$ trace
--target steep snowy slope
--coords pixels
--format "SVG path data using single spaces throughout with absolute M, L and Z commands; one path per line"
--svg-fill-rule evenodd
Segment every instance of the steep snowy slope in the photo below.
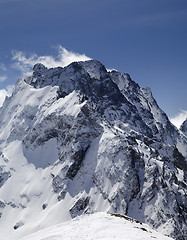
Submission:
M 187 118 L 182 124 L 180 128 L 180 129 L 187 137 Z
M 12 96 L 6 99 L 0 112 L 0 225 L 4 231 L 0 233 L 0 239 L 7 240 L 16 240 L 39 230 L 71 219 L 84 213 L 109 212 L 125 214 L 148 224 L 162 233 L 175 237 L 180 240 L 187 238 L 186 182 L 187 178 L 187 140 L 184 134 L 180 133 L 170 122 L 165 114 L 158 106 L 151 93 L 149 88 L 144 89 L 130 79 L 129 74 L 122 74 L 116 71 L 108 72 L 100 62 L 91 60 L 84 62 L 73 63 L 64 68 L 48 69 L 40 63 L 34 66 L 32 76 L 18 80 Z
M 148 240 L 152 239 L 161 240 L 170 240 L 172 239 L 159 233 L 151 229 L 145 224 L 141 224 L 125 217 L 119 216 L 120 217 L 111 216 L 105 213 L 96 213 L 91 215 L 85 215 L 59 225 L 44 230 L 31 235 L 22 239 L 23 240 L 64 240 L 62 239 L 69 240 L 91 240 L 95 239 L 110 240 L 114 239 L 121 240 Z

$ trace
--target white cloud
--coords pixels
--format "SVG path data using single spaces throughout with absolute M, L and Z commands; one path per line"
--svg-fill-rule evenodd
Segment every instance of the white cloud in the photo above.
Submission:
M 7 69 L 3 63 L 0 63 L 0 69 L 4 71 L 8 70 Z
M 115 71 L 119 71 L 117 70 L 113 68 L 114 69 L 108 69 L 107 67 L 107 71 L 110 72 Z
M 4 82 L 7 78 L 7 76 L 3 75 L 5 76 L 0 76 L 0 82 Z
M 181 110 L 181 112 L 179 113 L 174 117 L 169 120 L 178 128 L 180 127 L 183 122 L 187 119 L 187 110 Z
M 44 64 L 47 68 L 52 68 L 60 66 L 62 67 L 66 66 L 71 63 L 75 61 L 84 61 L 92 59 L 88 57 L 84 54 L 75 53 L 68 50 L 59 45 L 58 48 L 58 54 L 56 58 L 52 56 L 38 56 L 37 54 L 33 54 L 29 57 L 26 57 L 26 54 L 20 51 L 14 51 L 12 52 L 13 56 L 12 59 L 14 62 L 13 67 L 21 71 L 23 75 L 29 75 L 33 67 L 36 63 L 40 63 Z
M 12 94 L 14 87 L 14 85 L 9 85 L 4 89 L 0 89 L 0 108 L 2 106 L 4 101 L 6 97 L 6 96 L 10 96 Z

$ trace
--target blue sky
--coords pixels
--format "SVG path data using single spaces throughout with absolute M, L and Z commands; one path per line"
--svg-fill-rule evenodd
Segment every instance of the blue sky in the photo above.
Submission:
M 60 63 L 62 51 L 61 46 L 71 52 L 83 54 L 93 59 L 100 60 L 106 67 L 110 69 L 114 68 L 122 72 L 128 72 L 135 81 L 142 87 L 150 86 L 153 94 L 161 108 L 167 113 L 170 118 L 174 118 L 176 115 L 187 116 L 187 0 L 31 0 L 0 0 L 0 89 L 4 90 L 7 86 L 15 83 L 25 67 L 25 61 L 33 62 L 43 56 L 48 56 L 48 60 L 56 61 Z M 74 55 L 65 54 L 63 58 L 68 57 L 73 59 Z M 1 90 L 0 94 L 4 94 Z

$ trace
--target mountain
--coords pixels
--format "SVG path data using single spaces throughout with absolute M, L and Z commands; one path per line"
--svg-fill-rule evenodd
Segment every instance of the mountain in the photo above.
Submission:
M 133 220 L 125 216 L 117 215 L 110 215 L 106 213 L 96 213 L 94 214 L 81 216 L 74 219 L 75 220 L 68 221 L 44 230 L 38 232 L 24 238 L 21 240 L 41 240 L 45 239 L 56 240 L 82 240 L 82 239 L 86 240 L 97 239 L 97 240 L 102 239 L 110 240 L 114 239 L 121 240 L 129 240 L 143 240 L 141 239 L 148 240 L 152 239 L 161 240 L 170 240 L 172 239 L 159 233 L 151 229 L 146 225 Z
M 35 232 L 71 219 L 83 214 L 89 214 L 97 212 L 108 212 L 126 215 L 149 225 L 163 234 L 182 240 L 187 238 L 186 182 L 187 178 L 187 137 L 171 124 L 166 114 L 160 109 L 149 88 L 142 88 L 131 79 L 129 75 L 114 71 L 109 72 L 102 63 L 94 60 L 83 62 L 75 62 L 63 68 L 59 67 L 48 69 L 40 63 L 35 65 L 31 76 L 19 79 L 11 97 L 6 99 L 0 111 L 0 225 L 3 230 L 0 234 L 0 238 L 4 240 L 16 240 Z
M 182 124 L 180 127 L 180 129 L 187 137 L 187 118 Z

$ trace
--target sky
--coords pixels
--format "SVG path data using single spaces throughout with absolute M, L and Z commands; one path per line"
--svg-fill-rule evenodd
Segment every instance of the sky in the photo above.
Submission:
M 129 73 L 132 79 L 142 87 L 150 87 L 157 102 L 175 124 L 178 125 L 187 117 L 187 0 L 181 0 L 65 0 L 0 0 L 0 100 L 1 102 L 5 95 L 10 95 L 12 87 L 20 76 L 29 72 L 37 61 L 43 62 L 47 67 L 53 67 L 58 65 L 64 66 L 73 61 L 86 60 L 92 58 L 100 61 L 109 69 L 115 69 L 121 72 Z

